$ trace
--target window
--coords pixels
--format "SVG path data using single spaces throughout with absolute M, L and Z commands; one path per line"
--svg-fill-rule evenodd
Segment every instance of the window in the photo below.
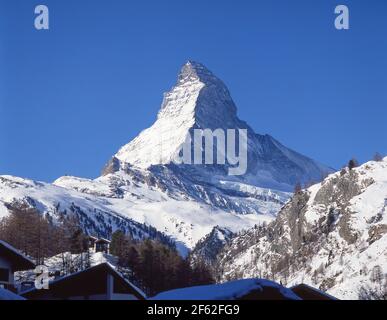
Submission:
M 1 268 L 0 269 L 0 282 L 9 282 L 9 269 Z

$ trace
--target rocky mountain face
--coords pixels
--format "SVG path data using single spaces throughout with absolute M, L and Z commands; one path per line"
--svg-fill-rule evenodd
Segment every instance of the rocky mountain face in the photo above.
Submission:
M 216 267 L 216 260 L 219 254 L 225 246 L 229 243 L 232 238 L 234 234 L 230 230 L 216 226 L 212 231 L 198 242 L 193 249 L 190 254 L 190 261 L 194 264 L 198 262 L 204 262 L 213 272 L 215 276 L 217 274 Z
M 344 169 L 327 177 L 324 181 L 298 193 L 283 207 L 275 220 L 268 224 L 262 224 L 240 234 L 231 240 L 219 255 L 217 263 L 220 278 L 224 280 L 255 277 L 274 279 L 288 285 L 306 283 L 319 288 L 339 298 L 357 299 L 367 292 L 387 292 L 387 283 L 384 278 L 387 268 L 387 157 L 382 161 L 372 161 L 351 170 Z
M 143 236 L 151 235 L 146 228 L 154 230 L 175 242 L 181 253 L 185 254 L 216 227 L 236 232 L 264 222 L 270 222 L 289 198 L 295 182 L 319 181 L 331 169 L 287 148 L 270 136 L 257 134 L 243 121 L 237 117 L 237 110 L 228 90 L 222 81 L 201 64 L 190 61 L 182 67 L 175 86 L 165 95 L 155 123 L 118 151 L 105 167 L 101 176 L 95 179 L 88 179 L 66 176 L 59 178 L 52 184 L 38 182 L 10 176 L 0 176 L 0 216 L 8 213 L 7 206 L 14 201 L 26 201 L 41 212 L 54 217 L 61 214 L 76 214 L 83 217 L 82 223 L 87 231 L 106 237 L 115 229 L 140 228 Z M 228 168 L 235 166 L 228 161 L 223 164 L 176 164 L 176 157 L 180 155 L 186 138 L 196 129 L 247 130 L 247 171 L 242 175 L 229 175 Z
M 104 171 L 104 173 L 111 173 L 124 168 L 128 165 L 145 169 L 160 165 L 166 165 L 173 174 L 176 169 L 181 169 L 177 174 L 182 175 L 188 170 L 186 176 L 199 182 L 204 183 L 219 184 L 219 180 L 235 181 L 246 184 L 283 191 L 292 191 L 294 186 L 297 182 L 304 183 L 312 181 L 320 181 L 331 169 L 285 147 L 269 135 L 256 134 L 248 124 L 237 117 L 237 109 L 225 84 L 203 65 L 196 62 L 189 61 L 182 68 L 179 74 L 177 83 L 170 91 L 166 93 L 155 123 L 118 151 Z M 231 129 L 235 130 L 242 129 L 247 130 L 247 169 L 244 175 L 231 177 L 227 175 L 227 168 L 231 166 L 228 161 L 223 165 L 204 165 L 174 166 L 175 161 L 181 154 L 183 145 L 188 135 L 192 137 L 195 129 L 226 130 Z

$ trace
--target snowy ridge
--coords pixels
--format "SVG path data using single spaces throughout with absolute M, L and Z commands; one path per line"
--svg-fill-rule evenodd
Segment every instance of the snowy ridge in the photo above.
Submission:
M 195 264 L 199 260 L 204 262 L 208 267 L 213 268 L 215 265 L 216 259 L 219 253 L 230 241 L 234 234 L 228 229 L 217 226 L 216 225 L 210 233 L 199 241 L 194 248 L 190 254 L 191 262 Z
M 243 192 L 233 194 L 231 188 L 227 193 L 213 187 L 208 191 L 205 186 L 196 186 L 164 168 L 165 171 L 154 174 L 150 171 L 144 171 L 133 168 L 129 171 L 106 175 L 95 180 L 81 180 L 68 177 L 57 180 L 54 184 L 71 189 L 75 189 L 88 194 L 94 194 L 97 189 L 98 197 L 110 198 L 107 205 L 123 215 L 139 222 L 154 226 L 158 230 L 171 236 L 177 243 L 180 248 L 184 251 L 183 247 L 190 249 L 194 247 L 196 243 L 218 225 L 229 229 L 235 232 L 265 221 L 271 221 L 280 207 L 288 199 L 289 195 L 285 193 L 277 193 L 253 187 Z
M 133 183 L 127 175 L 116 174 L 92 180 L 67 177 L 56 181 L 54 185 L 10 176 L 0 176 L 0 216 L 9 215 L 8 206 L 15 201 L 21 201 L 52 217 L 57 222 L 62 215 L 73 214 L 79 216 L 87 232 L 109 238 L 111 233 L 118 229 L 123 229 L 135 238 L 144 238 L 149 237 L 167 240 L 169 238 L 175 242 L 180 251 L 184 256 L 203 237 L 210 232 L 215 225 L 222 225 L 235 231 L 248 228 L 262 221 L 270 221 L 272 216 L 260 215 L 255 213 L 242 215 L 214 208 L 209 205 L 195 201 L 182 195 L 180 199 L 171 198 L 164 192 L 155 187 L 152 188 L 140 182 Z M 66 189 L 58 185 L 66 183 L 71 183 Z
M 383 285 L 384 277 L 379 281 L 375 275 L 379 271 L 383 276 L 387 271 L 387 157 L 381 162 L 371 161 L 357 168 L 344 170 L 330 175 L 321 183 L 317 184 L 298 194 L 281 210 L 276 220 L 267 226 L 257 227 L 241 234 L 231 241 L 230 245 L 224 249 L 219 262 L 224 271 L 221 277 L 225 280 L 236 278 L 265 277 L 281 281 L 288 286 L 301 283 L 305 283 L 323 290 L 336 297 L 344 299 L 358 299 L 362 288 L 377 288 Z
M 29 206 L 35 208 L 40 212 L 51 216 L 52 220 L 57 223 L 63 217 L 69 215 L 73 215 L 77 216 L 82 224 L 83 229 L 90 234 L 94 234 L 104 237 L 109 237 L 112 232 L 118 229 L 123 230 L 129 234 L 135 239 L 154 238 L 166 243 L 171 243 L 172 241 L 169 237 L 148 225 L 140 223 L 122 215 L 109 206 L 109 201 L 105 199 L 56 186 L 51 184 L 10 176 L 0 176 L 0 218 L 9 215 L 9 209 L 15 202 L 27 204 Z

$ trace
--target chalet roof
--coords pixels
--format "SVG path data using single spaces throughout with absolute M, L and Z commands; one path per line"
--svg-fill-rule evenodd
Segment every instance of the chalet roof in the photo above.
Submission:
M 107 239 L 103 238 L 100 238 L 96 240 L 96 243 L 105 243 L 110 244 L 111 241 Z
M 235 280 L 219 284 L 205 285 L 175 289 L 163 292 L 160 293 L 149 299 L 154 300 L 301 300 L 301 298 L 288 288 L 286 288 L 279 284 L 269 280 L 255 278 L 251 279 L 247 279 Z
M 296 294 L 304 300 L 338 300 L 338 299 L 320 290 L 310 286 L 306 284 L 300 284 L 292 287 L 290 289 Z
M 6 259 L 10 260 L 12 264 L 13 271 L 20 271 L 33 269 L 35 268 L 35 264 L 32 260 L 15 248 L 8 243 L 2 240 L 0 240 L 0 257 L 4 257 Z
M 122 290 L 131 292 L 139 299 L 146 299 L 146 294 L 132 283 L 126 279 L 107 262 L 100 264 L 78 272 L 50 281 L 49 286 L 49 290 L 61 293 L 80 289 L 81 290 L 88 290 L 87 286 L 89 285 L 94 286 L 98 280 L 102 280 L 102 284 L 107 282 L 103 279 L 103 274 L 109 273 L 112 275 L 119 285 Z M 47 292 L 48 290 L 37 290 L 35 287 L 23 292 L 22 296 L 33 299 L 43 291 Z M 84 284 L 80 285 L 81 281 Z
M 24 300 L 26 299 L 6 289 L 0 287 L 0 300 Z

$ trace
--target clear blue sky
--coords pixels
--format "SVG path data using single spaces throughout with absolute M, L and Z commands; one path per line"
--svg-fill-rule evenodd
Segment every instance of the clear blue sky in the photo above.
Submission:
M 0 174 L 9 174 L 49 181 L 65 174 L 87 177 L 96 177 L 105 163 L 117 150 L 154 121 L 164 93 L 173 85 L 180 66 L 189 58 L 203 63 L 227 84 L 237 105 L 240 118 L 247 120 L 257 133 L 269 133 L 286 145 L 317 160 L 337 168 L 354 155 L 361 161 L 369 160 L 376 150 L 387 155 L 387 0 L 356 1 L 328 0 L 248 1 L 204 0 L 186 1 L 112 0 L 108 1 L 46 0 L 42 1 L 18 0 L 0 0 Z M 33 28 L 34 7 L 42 2 L 50 8 L 50 31 L 38 31 Z M 339 4 L 348 4 L 350 11 L 350 31 L 337 31 L 334 27 L 334 7 Z

